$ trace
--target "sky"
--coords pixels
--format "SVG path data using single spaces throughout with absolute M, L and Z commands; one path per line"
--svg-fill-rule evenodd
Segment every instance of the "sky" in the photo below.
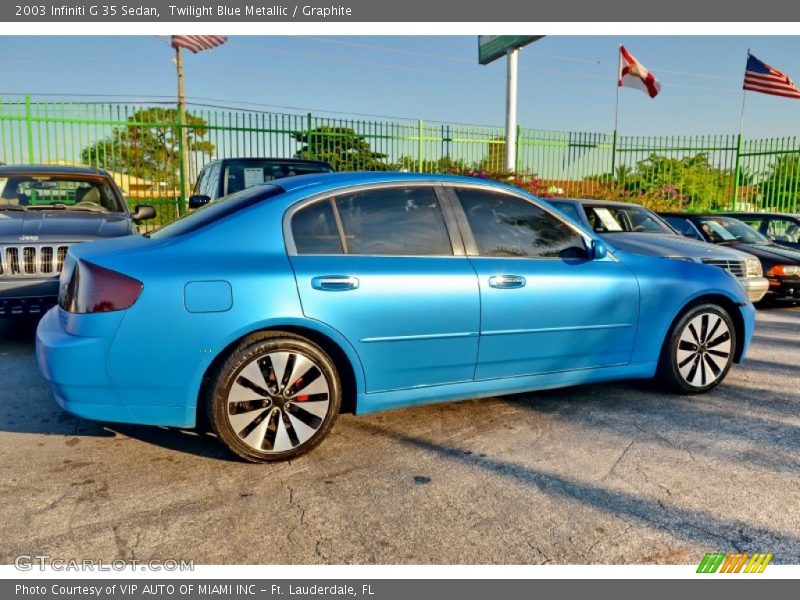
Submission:
M 230 36 L 226 46 L 185 58 L 186 91 L 189 101 L 257 109 L 274 112 L 357 115 L 502 126 L 505 118 L 505 58 L 485 67 L 477 64 L 477 36 Z M 748 47 L 757 57 L 800 82 L 800 36 L 746 37 L 708 36 L 547 36 L 522 50 L 519 57 L 518 120 L 521 126 L 537 129 L 606 132 L 613 131 L 618 44 L 622 44 L 661 81 L 663 88 L 656 100 L 635 89 L 620 89 L 619 133 L 623 135 L 672 135 L 737 133 L 742 105 L 742 80 Z M 0 36 L 0 99 L 12 94 L 42 94 L 56 98 L 73 93 L 91 100 L 155 99 L 168 100 L 176 95 L 176 76 L 168 39 L 151 36 L 82 36 L 22 37 Z M 800 101 L 747 92 L 744 131 L 747 138 L 800 136 Z

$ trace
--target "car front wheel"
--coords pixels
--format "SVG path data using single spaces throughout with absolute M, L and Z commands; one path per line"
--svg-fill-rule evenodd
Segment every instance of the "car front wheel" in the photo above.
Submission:
M 734 325 L 730 316 L 722 307 L 712 304 L 703 304 L 690 309 L 678 319 L 667 338 L 659 364 L 659 377 L 666 386 L 677 392 L 691 394 L 705 392 L 717 386 L 726 376 L 732 364 L 736 345 L 736 334 Z
M 283 333 L 265 333 L 245 340 L 233 350 L 212 378 L 207 404 L 209 422 L 223 444 L 241 458 L 254 462 L 267 462 L 291 459 L 308 451 L 317 445 L 329 431 L 338 415 L 341 402 L 341 386 L 333 361 L 320 347 L 301 337 Z

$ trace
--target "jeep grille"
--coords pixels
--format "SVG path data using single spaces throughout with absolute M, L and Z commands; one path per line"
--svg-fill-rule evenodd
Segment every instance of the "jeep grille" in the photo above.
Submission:
M 9 277 L 23 277 L 47 275 L 57 276 L 60 272 L 68 251 L 68 245 L 9 245 L 0 247 L 0 276 Z

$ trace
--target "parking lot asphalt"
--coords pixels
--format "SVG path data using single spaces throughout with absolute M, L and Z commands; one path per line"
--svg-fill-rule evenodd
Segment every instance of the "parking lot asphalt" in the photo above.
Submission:
M 800 307 L 759 310 L 757 331 L 747 365 L 735 366 L 725 382 L 712 393 L 688 398 L 662 393 L 646 382 L 573 388 L 340 418 L 328 439 L 309 455 L 287 463 L 256 466 L 236 461 L 210 436 L 182 430 L 96 423 L 73 418 L 58 408 L 35 365 L 32 327 L 0 328 L 0 563 L 11 563 L 18 554 L 44 554 L 63 559 L 185 559 L 201 564 L 379 563 L 492 563 L 553 564 L 618 563 L 697 564 L 706 551 L 773 551 L 775 563 L 800 563 Z

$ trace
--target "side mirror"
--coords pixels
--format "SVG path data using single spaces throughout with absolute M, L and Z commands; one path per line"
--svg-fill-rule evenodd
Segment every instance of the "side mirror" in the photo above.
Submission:
M 146 220 L 152 219 L 156 217 L 156 210 L 153 206 L 149 205 L 135 205 L 135 212 L 130 216 L 134 222 L 140 222 Z
M 590 250 L 590 254 L 592 259 L 597 260 L 605 259 L 608 255 L 608 248 L 602 241 L 596 240 L 592 240 Z
M 196 209 L 201 207 L 209 203 L 211 199 L 208 195 L 200 194 L 190 195 L 188 203 L 190 209 Z

